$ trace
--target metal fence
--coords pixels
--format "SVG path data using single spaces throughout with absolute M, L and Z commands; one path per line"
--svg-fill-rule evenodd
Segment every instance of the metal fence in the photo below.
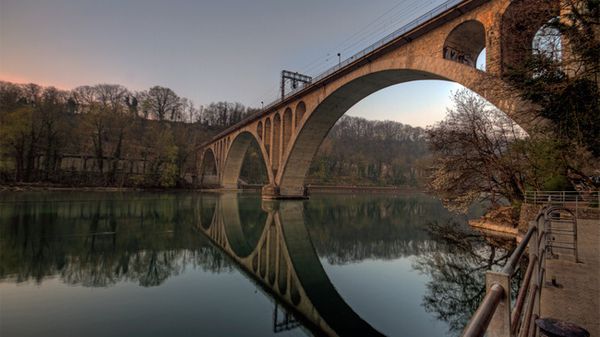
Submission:
M 561 204 L 578 203 L 584 205 L 588 205 L 592 206 L 600 204 L 600 191 L 590 191 L 586 192 L 570 191 L 527 191 L 525 194 L 525 202 L 533 204 Z
M 516 336 L 520 337 L 536 335 L 537 331 L 534 322 L 540 316 L 540 301 L 542 285 L 544 281 L 545 261 L 547 252 L 552 253 L 552 222 L 571 221 L 576 229 L 576 216 L 568 209 L 561 206 L 549 206 L 540 211 L 536 217 L 536 220 L 529 223 L 529 228 L 525 236 L 512 254 L 504 268 L 499 272 L 486 272 L 486 293 L 485 297 L 463 332 L 463 337 L 472 337 L 476 336 L 503 337 Z M 513 308 L 511 304 L 511 280 L 527 248 L 529 260 L 525 274 L 517 294 Z
M 583 208 L 600 208 L 600 191 L 587 191 L 583 192 L 573 191 L 527 191 L 525 194 L 525 203 L 540 205 L 558 205 L 565 206 L 574 210 L 577 216 L 581 210 Z

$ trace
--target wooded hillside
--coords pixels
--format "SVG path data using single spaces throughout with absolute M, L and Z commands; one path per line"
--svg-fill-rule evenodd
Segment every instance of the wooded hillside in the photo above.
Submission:
M 218 132 L 257 111 L 239 103 L 219 102 L 197 107 L 188 99 L 178 96 L 172 89 L 156 86 L 147 90 L 135 92 L 119 85 L 102 84 L 93 86 L 82 86 L 68 91 L 31 84 L 23 85 L 0 81 L 0 183 L 53 183 L 71 186 L 105 186 L 180 187 L 189 186 L 197 170 L 195 148 Z M 334 127 L 323 143 L 310 169 L 309 184 L 395 185 L 417 185 L 421 172 L 415 166 L 427 152 L 423 129 L 388 121 L 371 121 L 354 117 L 344 117 Z M 241 178 L 248 183 L 263 183 L 266 176 L 255 148 L 248 153 Z

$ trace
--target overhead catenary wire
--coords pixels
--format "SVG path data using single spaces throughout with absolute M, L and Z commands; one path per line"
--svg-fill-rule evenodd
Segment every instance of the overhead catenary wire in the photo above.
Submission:
M 325 54 L 314 59 L 301 68 L 301 73 L 305 74 L 309 74 L 313 73 L 320 74 L 331 66 L 330 58 L 337 56 L 339 57 L 338 53 L 354 55 L 363 48 L 367 41 L 376 41 L 392 33 L 408 21 L 417 17 L 419 13 L 426 12 L 433 5 L 444 2 L 439 0 L 433 0 L 425 1 L 413 0 L 408 2 L 399 2 L 389 9 L 339 43 L 334 49 L 338 51 L 330 51 Z M 261 97 L 266 97 L 260 101 L 268 102 L 279 95 L 280 90 L 279 86 L 269 88 Z M 268 97 L 266 95 L 274 95 Z
M 362 29 L 354 33 L 351 37 L 346 39 L 334 48 L 338 51 L 329 51 L 326 55 L 321 57 L 321 61 L 307 69 L 303 69 L 303 73 L 309 73 L 314 70 L 322 67 L 326 64 L 332 63 L 328 60 L 339 52 L 344 54 L 354 47 L 359 47 L 362 42 L 368 41 L 376 36 L 380 38 L 388 34 L 381 33 L 388 29 L 390 33 L 396 30 L 398 26 L 415 17 L 417 12 L 422 12 L 425 8 L 437 2 L 435 0 L 431 0 L 425 3 L 418 1 L 406 2 L 402 2 L 396 5 L 369 23 Z M 415 3 L 420 3 L 420 6 L 415 6 Z M 404 5 L 401 9 L 399 5 Z

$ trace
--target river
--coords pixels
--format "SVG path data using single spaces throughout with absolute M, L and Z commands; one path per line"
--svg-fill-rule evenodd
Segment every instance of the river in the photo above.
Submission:
M 468 228 L 465 216 L 451 215 L 435 198 L 422 194 L 370 194 L 366 193 L 316 194 L 306 201 L 262 201 L 258 194 L 244 193 L 57 192 L 0 193 L 0 336 L 13 336 L 356 336 L 457 336 L 484 295 L 484 272 L 503 265 L 513 244 L 511 240 L 484 237 Z

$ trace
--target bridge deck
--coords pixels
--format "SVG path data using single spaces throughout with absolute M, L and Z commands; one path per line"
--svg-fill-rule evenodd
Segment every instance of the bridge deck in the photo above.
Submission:
M 546 263 L 546 281 L 551 281 L 554 276 L 560 287 L 544 285 L 541 298 L 541 317 L 548 317 L 573 322 L 583 327 L 590 332 L 591 336 L 600 336 L 600 220 L 596 214 L 596 219 L 578 219 L 578 250 L 580 263 L 576 263 L 567 259 L 549 259 Z

